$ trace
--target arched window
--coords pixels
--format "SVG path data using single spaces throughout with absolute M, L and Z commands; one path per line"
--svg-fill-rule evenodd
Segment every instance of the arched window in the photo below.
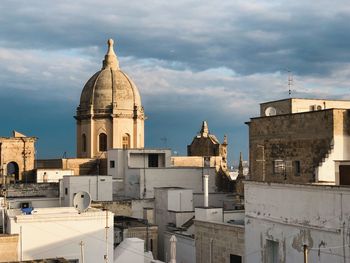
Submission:
M 123 149 L 129 149 L 130 147 L 130 135 L 128 134 L 124 134 L 122 138 L 122 145 Z
M 19 181 L 19 167 L 17 163 L 15 162 L 11 162 L 7 164 L 7 176 L 10 177 L 10 180 Z
M 87 147 L 86 146 L 86 135 L 84 134 L 82 134 L 82 152 L 86 152 Z
M 100 133 L 99 136 L 99 150 L 100 152 L 105 151 L 107 151 L 107 135 L 104 133 Z

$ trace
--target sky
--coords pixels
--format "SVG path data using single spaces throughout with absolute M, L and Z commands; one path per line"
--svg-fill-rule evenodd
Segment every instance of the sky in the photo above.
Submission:
M 121 69 L 133 79 L 140 91 L 146 115 L 145 139 L 147 147 L 170 147 L 176 154 L 185 155 L 187 146 L 199 131 L 203 120 L 207 120 L 210 130 L 221 142 L 225 133 L 228 137 L 230 165 L 239 158 L 239 152 L 243 152 L 244 159 L 248 158 L 248 126 L 244 123 L 259 115 L 259 103 L 288 98 L 288 75 L 293 74 L 292 97 L 307 98 L 350 99 L 348 85 L 350 78 L 350 6 L 347 1 L 277 1 L 271 0 L 243 1 L 196 1 L 192 0 L 162 1 L 77 0 L 67 1 L 1 0 L 0 8 L 0 136 L 10 136 L 12 129 L 37 138 L 37 158 L 49 158 L 62 157 L 64 153 L 71 157 L 75 157 L 75 113 L 83 86 L 90 77 L 101 68 L 108 38 L 113 38 Z

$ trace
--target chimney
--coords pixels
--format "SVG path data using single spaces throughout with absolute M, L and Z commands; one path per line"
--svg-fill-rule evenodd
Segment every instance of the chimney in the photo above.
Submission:
M 209 194 L 208 185 L 209 179 L 209 175 L 205 175 L 203 176 L 204 184 L 204 207 L 208 207 L 209 205 Z

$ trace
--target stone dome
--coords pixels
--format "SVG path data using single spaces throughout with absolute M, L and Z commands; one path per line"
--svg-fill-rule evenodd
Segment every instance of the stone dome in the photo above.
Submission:
M 108 39 L 108 51 L 103 62 L 102 69 L 94 74 L 86 83 L 82 91 L 80 99 L 80 104 L 77 110 L 77 116 L 82 115 L 94 113 L 94 114 L 105 113 L 112 113 L 112 109 L 126 111 L 140 109 L 142 108 L 141 103 L 141 98 L 138 89 L 131 79 L 119 68 L 119 63 L 116 55 L 113 49 L 113 39 Z

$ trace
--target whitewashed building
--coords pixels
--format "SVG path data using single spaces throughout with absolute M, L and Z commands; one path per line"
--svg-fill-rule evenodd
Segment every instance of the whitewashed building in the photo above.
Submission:
M 89 263 L 103 262 L 106 254 L 112 263 L 113 256 L 113 213 L 106 211 L 90 208 L 85 213 L 80 213 L 72 207 L 60 207 L 58 208 L 39 208 L 34 210 L 32 214 L 28 215 L 24 214 L 18 209 L 7 210 L 7 234 L 20 234 L 19 256 L 20 260 L 29 260 L 47 258 L 63 257 L 70 260 L 77 260 L 77 262 L 81 262 L 82 253 L 84 258 L 84 262 Z M 107 231 L 107 240 L 106 237 L 106 225 L 108 226 Z
M 350 188 L 342 186 L 306 185 L 245 181 L 245 248 L 246 262 L 303 262 L 304 253 L 307 254 L 308 262 L 326 263 L 349 262 L 350 256 L 349 244 L 350 228 Z
M 113 149 L 108 151 L 108 175 L 113 176 L 113 193 L 118 196 L 135 198 L 139 199 L 150 198 L 154 198 L 154 188 L 159 187 L 182 187 L 192 189 L 194 193 L 199 193 L 203 192 L 203 187 L 202 178 L 204 173 L 211 175 L 209 181 L 209 192 L 216 192 L 215 179 L 215 168 L 189 167 L 171 166 L 171 150 L 153 149 Z
M 82 175 L 78 176 L 64 176 L 61 182 L 60 192 L 60 196 L 61 202 L 63 206 L 73 206 L 73 201 L 75 194 L 81 191 L 84 191 L 89 193 L 93 201 L 110 201 L 113 199 L 112 192 L 112 176 L 106 176 L 92 175 L 94 176 L 86 175 Z

